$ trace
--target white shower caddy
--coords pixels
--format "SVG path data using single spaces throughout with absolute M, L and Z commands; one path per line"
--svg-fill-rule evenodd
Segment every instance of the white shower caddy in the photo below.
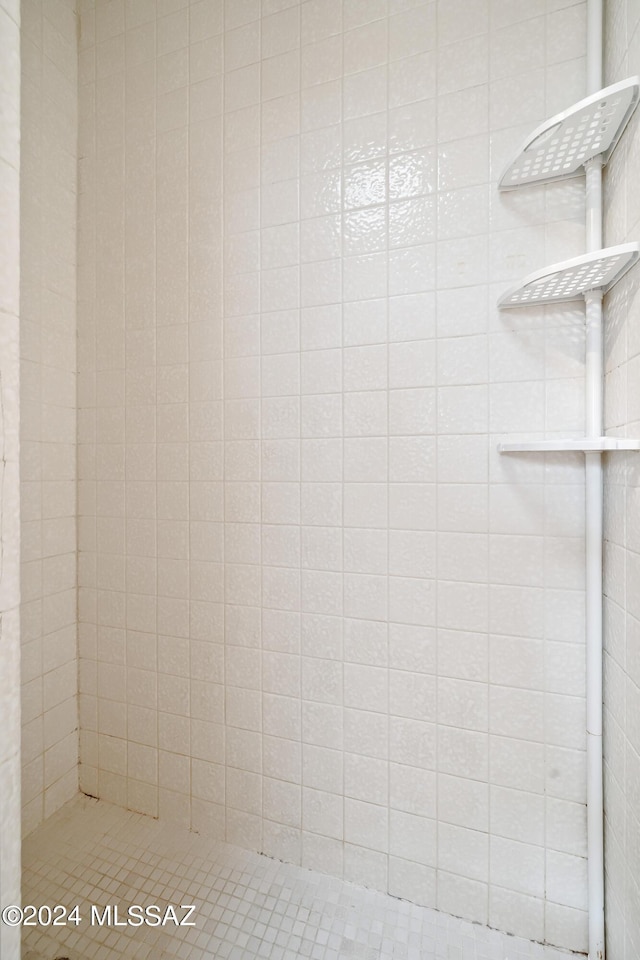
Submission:
M 573 439 L 531 440 L 498 444 L 500 453 L 577 451 L 585 453 L 586 521 L 586 702 L 587 724 L 587 812 L 589 915 L 589 960 L 605 960 L 604 893 L 602 709 L 603 698 L 602 675 L 603 639 L 602 606 L 603 474 L 603 452 L 640 450 L 640 440 L 603 436 L 603 296 L 640 259 L 640 244 L 633 243 L 602 249 L 602 171 L 640 99 L 640 80 L 636 76 L 602 89 L 602 0 L 588 0 L 588 37 L 587 70 L 590 95 L 537 128 L 507 166 L 498 184 L 501 191 L 574 177 L 584 168 L 586 176 L 586 254 L 533 272 L 499 299 L 501 309 L 584 300 L 586 305 L 585 408 L 585 438 Z

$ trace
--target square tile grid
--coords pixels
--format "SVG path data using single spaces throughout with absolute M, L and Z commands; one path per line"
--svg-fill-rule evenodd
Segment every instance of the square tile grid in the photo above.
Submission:
M 25 841 L 22 903 L 78 905 L 83 921 L 77 926 L 25 928 L 22 960 L 113 960 L 122 956 L 130 960 L 259 960 L 343 960 L 565 960 L 574 955 L 507 935 L 337 879 L 232 846 L 92 798 L 79 797 L 65 805 Z M 153 904 L 164 910 L 167 904 L 195 903 L 196 927 L 105 927 L 89 924 L 90 905 L 119 904 L 121 918 L 130 904 Z

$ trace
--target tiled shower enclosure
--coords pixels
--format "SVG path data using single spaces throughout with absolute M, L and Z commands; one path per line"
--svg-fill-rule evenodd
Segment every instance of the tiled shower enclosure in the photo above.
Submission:
M 504 319 L 494 306 L 497 290 L 537 266 L 583 250 L 583 190 L 580 182 L 538 189 L 532 201 L 498 196 L 494 179 L 525 130 L 584 92 L 585 4 L 522 4 L 461 0 L 432 3 L 337 0 L 84 3 L 80 17 L 78 342 L 81 787 L 90 794 L 283 859 L 539 940 L 580 948 L 585 941 L 582 456 L 499 460 L 495 442 L 509 432 L 582 431 L 582 311 L 531 311 Z
M 0 663 L 17 664 L 17 580 L 16 431 L 20 413 L 22 730 L 22 815 L 27 889 L 54 893 L 44 874 L 55 858 L 74 865 L 67 891 L 91 875 L 91 828 L 101 833 L 94 853 L 115 871 L 164 858 L 187 877 L 179 843 L 205 847 L 222 871 L 255 872 L 258 886 L 242 881 L 254 906 L 267 880 L 283 889 L 324 890 L 329 904 L 356 897 L 361 915 L 398 909 L 418 938 L 404 945 L 477 960 L 507 956 L 511 941 L 470 925 L 471 921 L 515 936 L 526 960 L 587 949 L 584 621 L 584 459 L 581 453 L 498 455 L 501 440 L 584 436 L 584 306 L 577 304 L 498 311 L 498 295 L 533 270 L 585 251 L 584 181 L 576 179 L 499 195 L 496 182 L 505 162 L 537 124 L 585 95 L 586 0 L 0 0 L 2 209 L 13 211 L 14 262 L 2 278 L 3 546 Z M 629 452 L 606 466 L 606 813 L 608 960 L 636 960 L 640 947 L 637 912 L 640 854 L 637 458 Z M 607 430 L 637 436 L 640 418 L 637 270 L 607 298 Z M 605 231 L 608 245 L 638 238 L 638 119 L 633 119 L 606 172 Z M 640 8 L 635 0 L 605 0 L 607 83 L 640 71 Z M 298 955 L 413 957 L 340 927 L 341 947 L 328 920 L 326 951 Z M 2 892 L 18 889 L 18 857 L 4 853 L 18 822 L 2 788 Z M 0 784 L 17 784 L 17 734 L 0 752 Z M 241 940 L 195 946 L 235 960 Z M 18 727 L 17 684 L 8 680 L 7 721 Z M 20 396 L 17 385 L 18 272 L 20 234 Z M 56 944 L 30 941 L 27 949 L 54 958 Z M 211 897 L 228 895 L 209 870 Z M 11 90 L 15 125 L 3 121 Z M 72 849 L 74 816 L 84 831 Z

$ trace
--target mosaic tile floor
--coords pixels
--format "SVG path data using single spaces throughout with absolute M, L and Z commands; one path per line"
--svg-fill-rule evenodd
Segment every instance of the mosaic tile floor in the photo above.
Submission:
M 79 925 L 24 928 L 22 960 L 115 960 L 299 960 L 567 960 L 571 955 L 512 937 L 348 883 L 295 867 L 134 814 L 100 801 L 79 797 L 64 807 L 26 840 L 23 858 L 23 904 L 79 906 Z M 99 905 L 98 918 L 107 904 L 119 904 L 121 923 L 130 904 L 157 904 L 163 916 L 167 905 L 195 904 L 195 927 L 167 925 L 117 927 L 90 923 L 92 905 Z M 185 918 L 186 910 L 176 910 L 177 920 Z

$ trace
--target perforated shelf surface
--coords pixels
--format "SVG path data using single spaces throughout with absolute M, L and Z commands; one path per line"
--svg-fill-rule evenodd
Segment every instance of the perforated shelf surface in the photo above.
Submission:
M 498 301 L 498 306 L 504 308 L 577 300 L 589 291 L 599 289 L 606 292 L 632 267 L 640 255 L 640 245 L 636 243 L 628 243 L 594 252 L 546 267 L 529 275 L 517 286 L 507 291 Z
M 500 190 L 511 190 L 526 184 L 563 179 L 575 175 L 588 160 L 600 155 L 606 163 L 637 104 L 640 94 L 640 81 L 638 77 L 632 77 L 607 87 L 575 104 L 547 121 L 534 131 L 507 166 L 499 181 Z

